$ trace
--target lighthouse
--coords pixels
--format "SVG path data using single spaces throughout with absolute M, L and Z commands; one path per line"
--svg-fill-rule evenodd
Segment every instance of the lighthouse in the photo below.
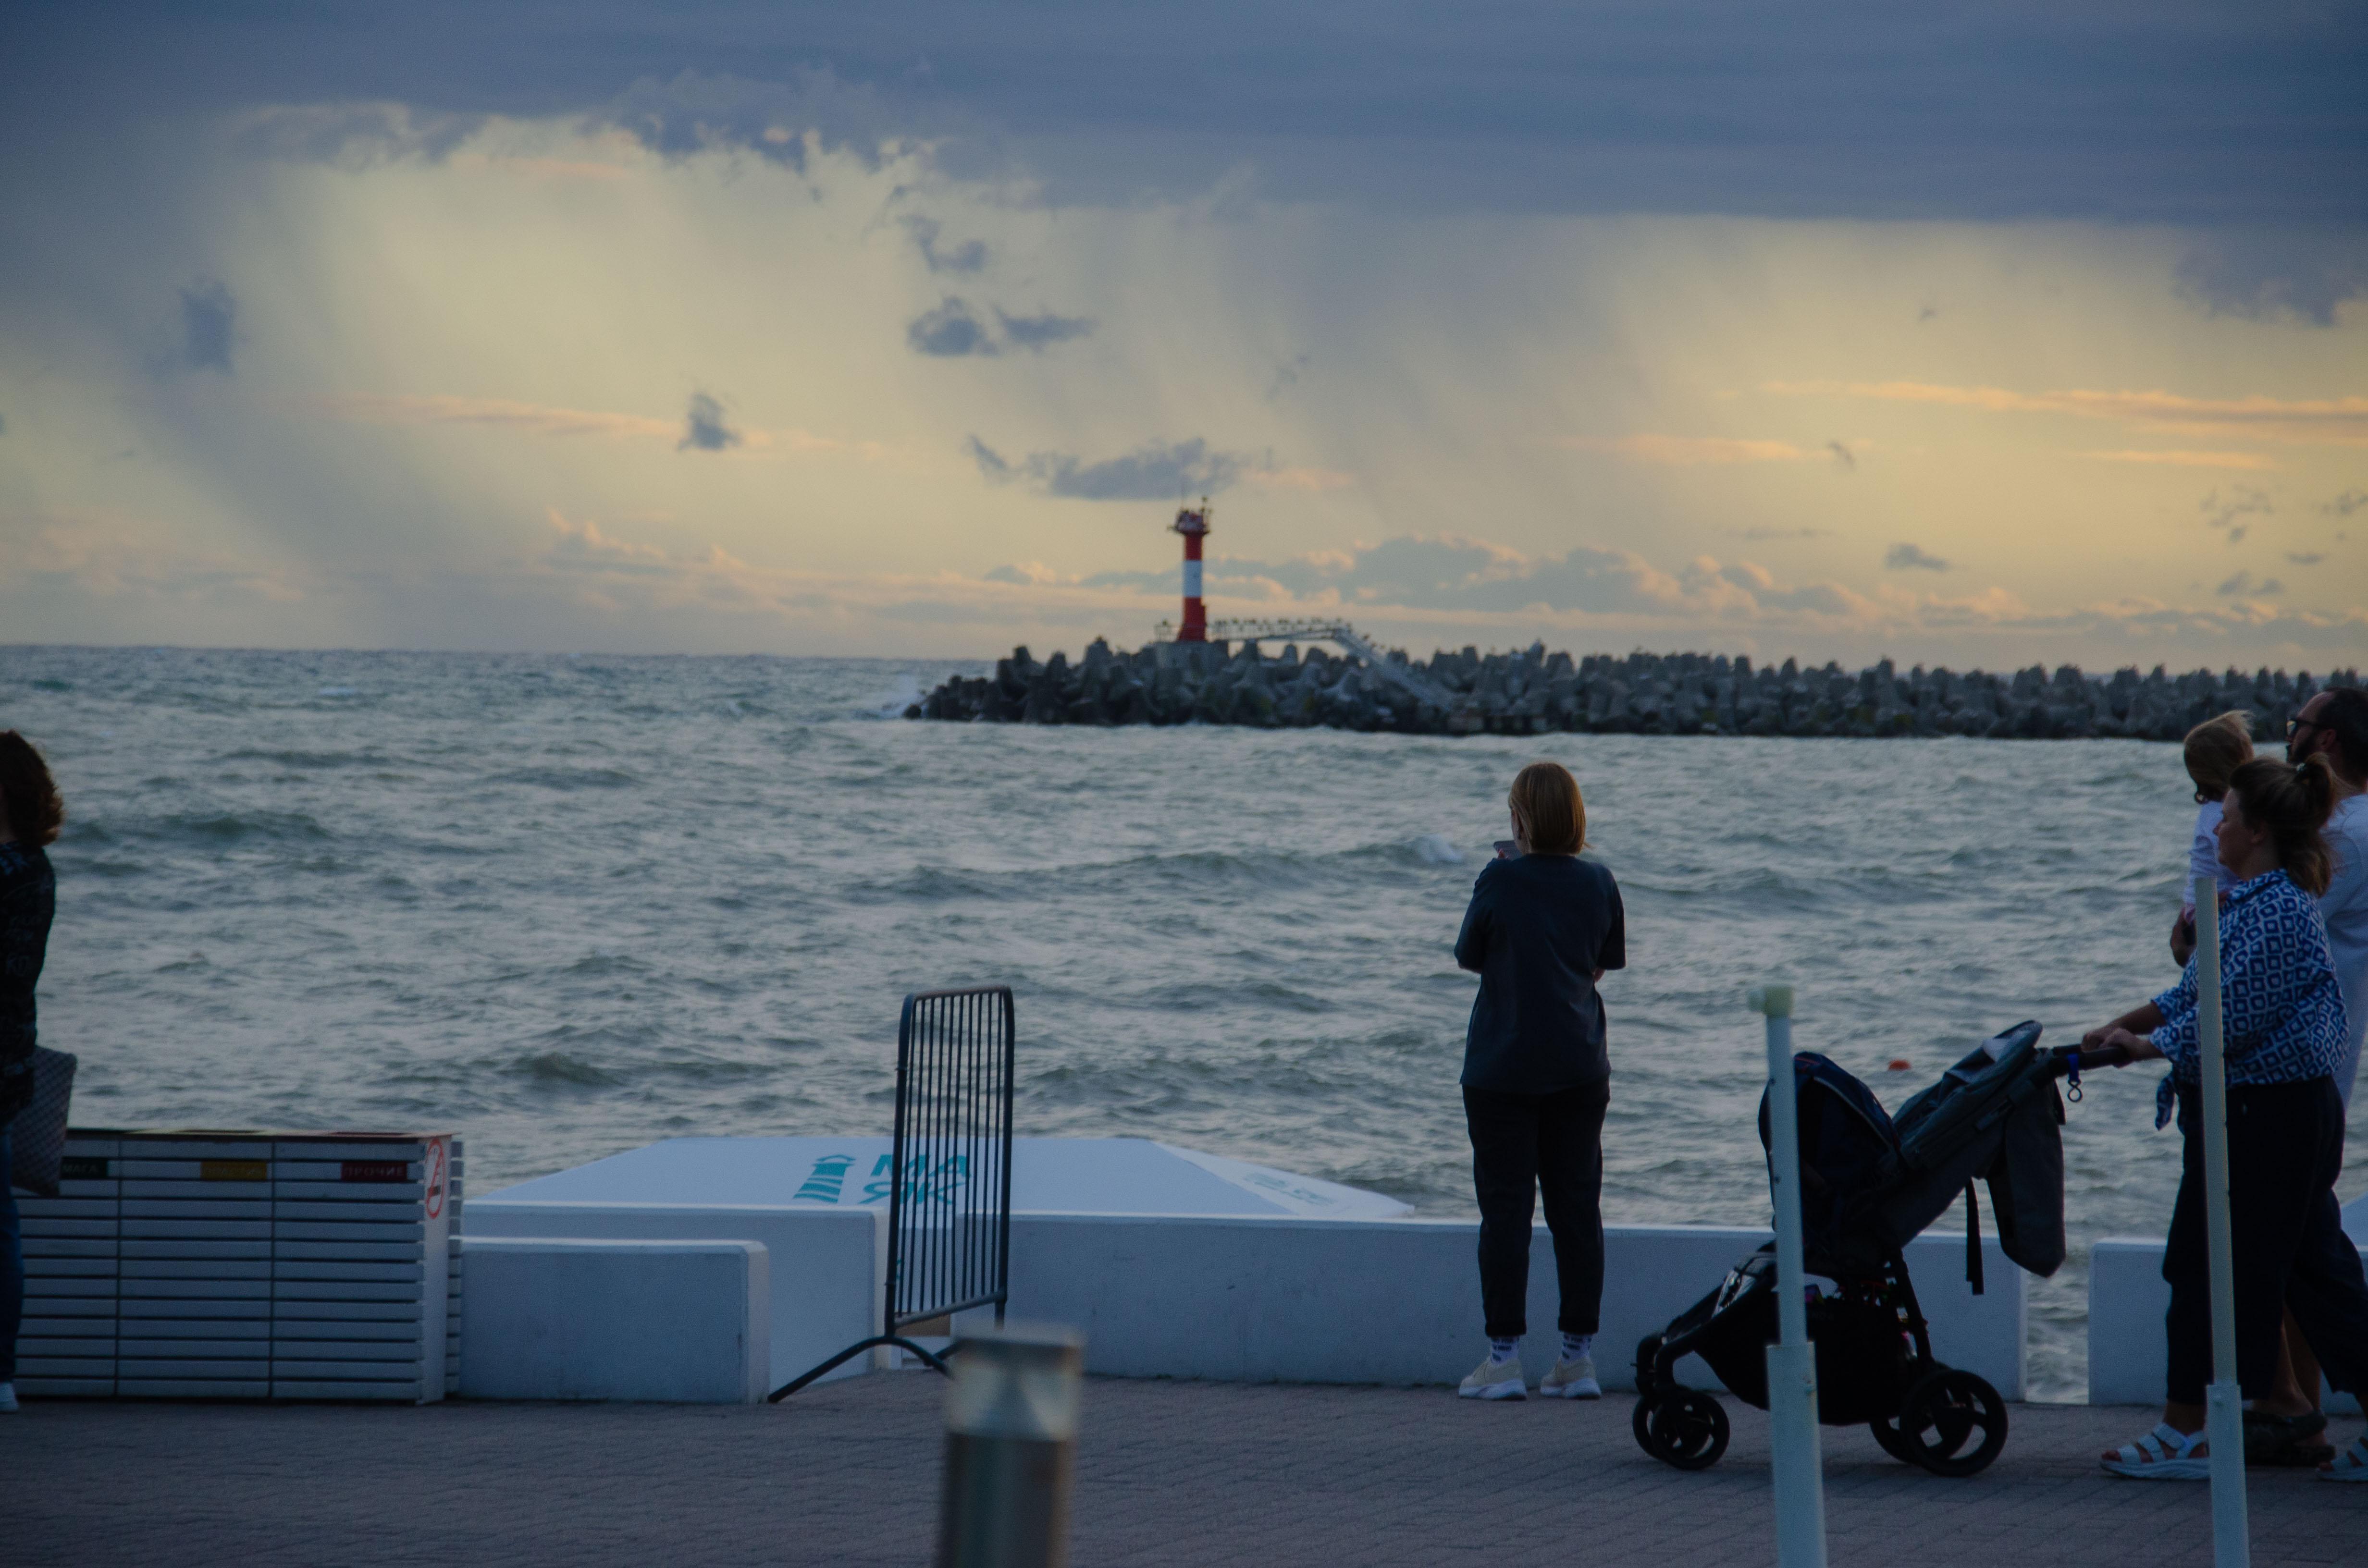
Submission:
M 1183 613 L 1176 642 L 1202 643 L 1208 640 L 1202 593 L 1202 540 L 1210 530 L 1209 517 L 1211 508 L 1205 496 L 1198 508 L 1180 508 L 1171 528 L 1184 538 L 1183 581 Z

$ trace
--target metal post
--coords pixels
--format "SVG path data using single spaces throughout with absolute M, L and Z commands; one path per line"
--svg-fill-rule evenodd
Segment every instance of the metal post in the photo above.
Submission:
M 1748 993 L 1748 1006 L 1765 1016 L 1770 1114 L 1770 1184 L 1775 1217 L 1780 1340 L 1767 1349 L 1772 1474 L 1779 1568 L 1825 1568 L 1827 1559 L 1814 1348 L 1807 1338 L 1796 1094 L 1791 1037 L 1793 994 L 1790 985 L 1768 984 Z
M 1065 1328 L 1012 1326 L 959 1341 L 946 1407 L 947 1440 L 938 1559 L 939 1568 L 1061 1568 L 1066 1562 L 1070 1494 L 1080 1402 L 1083 1339 Z
M 2196 877 L 2193 891 L 2197 908 L 2201 1112 L 2203 1121 L 2203 1196 L 2207 1230 L 2214 1381 L 2205 1392 L 2215 1568 L 2248 1568 L 2249 1554 L 2242 1423 L 2242 1397 L 2237 1360 L 2227 1165 L 2223 1006 L 2217 886 L 2213 876 Z

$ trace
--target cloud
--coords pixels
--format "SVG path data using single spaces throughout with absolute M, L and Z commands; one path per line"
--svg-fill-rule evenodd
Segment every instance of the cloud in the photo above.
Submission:
M 2260 454 L 2191 449 L 2087 450 L 2077 454 L 2082 459 L 2133 464 L 2257 471 L 2276 469 L 2279 464 Z
M 971 356 L 990 357 L 1000 352 L 997 345 L 963 299 L 947 295 L 939 306 L 914 319 L 907 326 L 907 344 L 915 352 L 933 357 L 949 358 Z
M 1918 569 L 1942 573 L 1951 570 L 1951 562 L 1928 552 L 1912 543 L 1903 542 L 1895 545 L 1885 553 L 1884 565 L 1889 570 Z
M 2297 444 L 2368 445 L 2368 396 L 2284 401 L 2259 395 L 2237 399 L 2200 399 L 2161 391 L 2063 390 L 2032 394 L 1988 386 L 1959 386 L 1910 382 L 1847 382 L 1815 381 L 1765 382 L 1760 390 L 1776 395 L 1859 399 L 1927 403 L 2001 412 L 2055 414 L 2228 436 L 2238 436 Z
M 478 426 L 543 437 L 631 441 L 665 441 L 684 449 L 715 451 L 734 449 L 769 454 L 846 454 L 876 460 L 896 455 L 893 448 L 874 440 L 849 440 L 793 428 L 771 430 L 731 428 L 714 398 L 694 392 L 686 418 L 677 420 L 619 412 L 580 410 L 510 400 L 440 394 L 420 395 L 347 393 L 318 397 L 309 405 L 326 415 L 354 423 L 397 427 L 442 425 Z
M 2320 506 L 2320 512 L 2335 516 L 2348 517 L 2368 506 L 2368 490 L 2350 489 Z
M 1738 537 L 1748 541 L 1803 540 L 1831 537 L 1834 530 L 1809 527 L 1793 528 L 1756 527 L 1735 531 Z
M 229 134 L 233 150 L 251 157 L 324 164 L 353 171 L 406 159 L 439 162 L 484 128 L 491 117 L 484 112 L 446 112 L 400 102 L 347 100 L 272 105 L 243 109 L 233 117 Z
M 727 425 L 723 407 L 715 398 L 702 392 L 694 392 L 689 400 L 682 435 L 677 445 L 677 450 L 721 451 L 741 445 L 744 437 Z
M 1857 466 L 1857 459 L 1850 448 L 1839 440 L 1828 440 L 1826 444 L 1826 449 L 1844 469 L 1854 472 Z
M 1049 312 L 1028 316 L 1014 316 L 996 307 L 994 313 L 1000 331 L 991 331 L 962 298 L 946 295 L 939 306 L 916 318 L 907 327 L 907 345 L 916 353 L 940 358 L 995 357 L 1011 349 L 1038 354 L 1059 343 L 1090 335 L 1098 324 L 1090 318 L 1066 317 Z
M 1059 452 L 1036 452 L 1015 465 L 973 435 L 965 448 L 984 476 L 993 483 L 1022 481 L 1047 495 L 1090 500 L 1172 500 L 1196 494 L 1215 494 L 1229 487 L 1255 466 L 1243 455 L 1212 450 L 1199 437 L 1171 445 L 1155 440 L 1123 456 L 1095 462 Z
M 1096 328 L 1098 323 L 1088 318 L 1064 317 L 1048 312 L 1031 316 L 1014 317 L 998 309 L 996 312 L 1006 341 L 1020 348 L 1038 353 L 1055 344 L 1089 335 Z
M 1571 437 L 1556 443 L 1565 449 L 1605 453 L 1639 462 L 1665 466 L 1724 465 L 1743 463 L 1803 461 L 1820 454 L 1788 441 L 1707 437 L 1686 437 L 1655 434 L 1639 434 L 1618 437 Z
M 233 373 L 233 355 L 237 337 L 237 301 L 226 286 L 218 281 L 207 281 L 179 291 L 181 341 L 173 358 L 177 368 L 192 370 L 212 370 L 226 376 Z
M 2368 293 L 2368 238 L 2355 232 L 2272 230 L 2248 232 L 2218 232 L 2199 238 L 2175 267 L 2177 292 L 2210 314 L 2260 319 L 2285 317 L 2321 328 L 2335 325 L 2340 306 Z
M 2241 541 L 2249 530 L 2249 525 L 2243 523 L 2245 517 L 2271 516 L 2275 509 L 2266 491 L 2255 486 L 2238 483 L 2230 487 L 2225 495 L 2218 488 L 2207 494 L 2199 504 L 2199 511 L 2204 516 L 2205 527 L 2227 531 L 2227 543 L 2234 545 Z
M 911 235 L 930 273 L 974 273 L 982 270 L 987 263 L 988 252 L 984 240 L 972 239 L 952 246 L 941 248 L 939 243 L 942 231 L 939 221 L 919 215 L 910 215 L 902 220 L 903 225 Z
M 2292 563 L 2299 565 L 2316 565 L 2324 561 L 2325 556 L 2318 552 L 2287 552 L 2285 558 Z
M 2256 583 L 2248 572 L 2240 570 L 2220 583 L 2214 590 L 2221 597 L 2244 597 L 2278 595 L 2284 592 L 2284 586 L 2279 579 L 2272 578 Z

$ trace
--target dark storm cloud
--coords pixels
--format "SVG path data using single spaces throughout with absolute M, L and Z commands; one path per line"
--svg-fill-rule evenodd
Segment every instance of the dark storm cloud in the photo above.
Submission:
M 1015 317 L 997 309 L 996 314 L 1006 340 L 1016 347 L 1036 352 L 1063 342 L 1089 335 L 1098 324 L 1089 318 L 1064 317 L 1049 312 L 1032 316 Z
M 2272 233 L 2257 234 L 2214 234 L 2199 239 L 2177 265 L 2176 275 L 2180 293 L 2212 314 L 2260 319 L 2284 316 L 2319 326 L 2332 326 L 2342 303 L 2368 294 L 2368 245 L 2357 233 Z
M 1123 456 L 1095 462 L 1060 452 L 1037 452 L 1016 463 L 1006 459 L 973 434 L 965 448 L 985 478 L 994 483 L 1022 481 L 1047 495 L 1090 500 L 1175 500 L 1190 494 L 1215 494 L 1233 485 L 1253 464 L 1242 455 L 1211 450 L 1204 440 L 1197 437 L 1172 444 L 1155 441 Z
M 1918 7 L 1846 0 L 1778 7 L 1720 0 L 1582 7 L 1519 0 L 1482 7 L 1373 8 L 1344 0 L 1111 9 L 1079 0 L 1018 8 L 913 0 L 837 7 L 588 0 L 565 11 L 457 0 L 204 8 L 137 0 L 117 7 L 19 7 L 0 56 L 0 126 L 19 153 L 134 120 L 289 105 L 405 105 L 404 136 L 477 114 L 570 116 L 620 127 L 669 155 L 727 145 L 796 165 L 806 130 L 859 151 L 928 137 L 947 160 L 1030 170 L 1050 199 L 1126 200 L 1151 189 L 1202 191 L 1228 169 L 1254 167 L 1262 193 L 1428 207 L 1989 219 L 2034 215 L 2310 230 L 2367 222 L 2368 8 L 2305 0 L 2103 0 L 2076 7 L 2022 0 L 1941 0 Z M 2312 320 L 2344 282 L 2294 278 L 2265 297 Z M 2199 262 L 2195 286 L 2203 299 L 2263 300 L 2261 290 Z
M 180 339 L 173 360 L 177 368 L 193 370 L 212 370 L 227 376 L 233 372 L 233 356 L 236 341 L 237 301 L 226 286 L 213 280 L 179 291 Z
M 715 398 L 704 392 L 694 392 L 689 400 L 684 434 L 677 443 L 677 450 L 721 451 L 740 445 L 744 437 L 727 426 L 724 408 Z
M 906 326 L 907 345 L 916 353 L 935 357 L 992 356 L 999 352 L 998 346 L 964 301 L 950 295 L 936 308 L 918 316 Z
M 1951 569 L 1951 562 L 1930 553 L 1913 543 L 1902 542 L 1893 546 L 1885 554 L 1884 564 L 1887 569 L 1896 570 L 1917 569 L 1945 572 Z

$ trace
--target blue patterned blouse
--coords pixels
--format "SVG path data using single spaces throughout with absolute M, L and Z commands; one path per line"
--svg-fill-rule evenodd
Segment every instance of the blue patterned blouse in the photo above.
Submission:
M 2333 1074 L 2346 1051 L 2345 1019 L 2326 930 L 2317 903 L 2281 868 L 2240 883 L 2225 898 L 2221 914 L 2221 965 L 2226 1074 L 2230 1084 L 2304 1082 Z M 2173 1066 L 2158 1088 L 2157 1128 L 2169 1123 L 2175 1101 L 2174 1083 L 2200 1083 L 2198 959 L 2192 958 L 2178 985 L 2153 999 L 2166 1021 L 2148 1037 Z

